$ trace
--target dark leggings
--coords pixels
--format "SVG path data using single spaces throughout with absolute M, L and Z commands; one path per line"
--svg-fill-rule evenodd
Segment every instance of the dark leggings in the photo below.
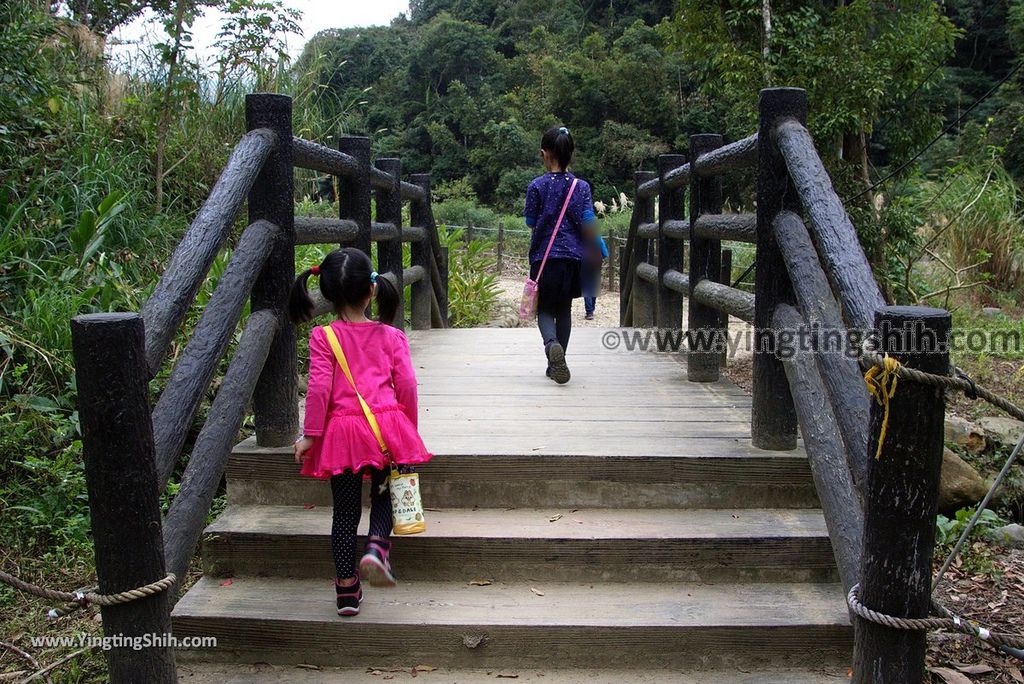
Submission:
M 537 319 L 539 328 L 545 348 L 551 343 L 556 341 L 567 351 L 571 330 L 572 320 L 572 298 L 567 298 L 563 300 L 556 299 L 548 300 L 542 297 L 538 301 Z
M 331 543 L 336 570 L 336 576 L 340 581 L 355 576 L 356 532 L 361 519 L 362 507 L 361 494 L 363 475 L 346 472 L 332 476 L 330 481 L 333 495 L 333 519 Z M 379 537 L 386 540 L 391 534 L 393 522 L 390 494 L 387 488 L 387 472 L 371 468 L 371 509 L 369 533 L 370 537 Z

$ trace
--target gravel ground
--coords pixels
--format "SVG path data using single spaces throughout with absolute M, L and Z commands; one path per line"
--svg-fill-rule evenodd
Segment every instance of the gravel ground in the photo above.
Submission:
M 506 275 L 500 277 L 499 286 L 501 291 L 495 317 L 490 327 L 509 327 L 536 326 L 535 322 L 521 323 L 518 318 L 518 308 L 522 293 L 525 276 Z M 609 291 L 605 279 L 605 287 L 599 294 L 597 301 L 594 320 L 585 320 L 584 304 L 582 297 L 573 301 L 573 327 L 616 327 L 619 322 L 619 295 L 617 290 Z

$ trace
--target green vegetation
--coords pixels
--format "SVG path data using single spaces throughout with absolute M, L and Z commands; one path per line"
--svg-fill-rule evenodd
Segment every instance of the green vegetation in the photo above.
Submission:
M 757 0 L 635 0 L 613 3 L 581 3 L 576 0 L 412 0 L 409 13 L 388 26 L 325 31 L 311 39 L 294 65 L 288 63 L 284 40 L 298 19 L 282 0 L 82 0 L 73 3 L 11 0 L 0 4 L 0 457 L 0 565 L 65 588 L 89 583 L 92 564 L 68 319 L 81 312 L 139 309 L 244 128 L 244 93 L 261 88 L 295 96 L 295 134 L 333 145 L 344 132 L 371 135 L 376 153 L 401 153 L 405 173 L 433 173 L 435 213 L 451 252 L 451 313 L 457 325 L 487 322 L 496 296 L 493 228 L 505 225 L 507 264 L 524 255 L 528 241 L 521 218 L 523 189 L 540 170 L 536 152 L 543 129 L 561 123 L 573 130 L 579 151 L 574 169 L 593 184 L 595 198 L 607 206 L 602 232 L 626 235 L 630 212 L 619 210 L 638 169 L 651 169 L 658 153 L 685 151 L 690 134 L 716 131 L 734 139 L 754 131 L 757 89 L 769 85 L 804 86 L 810 94 L 810 128 L 858 229 L 885 293 L 892 301 L 949 307 L 959 328 L 1024 335 L 1024 205 L 1024 98 L 1017 66 L 1024 55 L 1024 0 L 808 3 L 773 1 L 769 34 Z M 967 355 L 957 359 L 976 379 L 1022 401 L 1022 352 L 1010 350 Z M 146 12 L 161 40 L 121 65 L 104 59 L 106 36 Z M 216 5 L 226 12 L 213 74 L 197 61 L 190 26 L 203 9 Z M 315 175 L 299 172 L 297 214 L 337 216 L 337 205 L 313 201 Z M 752 175 L 746 173 L 726 183 L 727 206 L 736 211 L 753 210 Z M 0 623 L 24 625 L 23 607 L 15 593 L 0 586 Z M 71 680 L 101 680 L 101 670 L 87 664 L 66 669 Z M 231 252 L 222 253 L 197 301 L 205 303 Z M 734 278 L 750 264 L 751 250 L 735 250 Z M 323 247 L 300 248 L 299 265 L 322 258 Z M 1016 493 L 1005 514 L 1020 520 L 1023 500 Z M 460 226 L 480 228 L 469 241 Z

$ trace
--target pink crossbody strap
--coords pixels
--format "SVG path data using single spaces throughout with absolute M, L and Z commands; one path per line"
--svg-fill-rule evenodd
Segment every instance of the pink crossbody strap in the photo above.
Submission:
M 569 203 L 579 179 L 574 178 L 568 192 L 559 216 L 554 228 L 539 269 L 535 281 L 539 282 L 547 260 L 558 232 L 561 223 L 565 216 Z

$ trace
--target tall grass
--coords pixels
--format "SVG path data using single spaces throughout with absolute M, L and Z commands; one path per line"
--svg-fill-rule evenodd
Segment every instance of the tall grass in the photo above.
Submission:
M 964 164 L 951 169 L 939 183 L 946 188 L 938 194 L 931 212 L 929 245 L 948 256 L 954 268 L 972 270 L 984 277 L 989 287 L 1003 292 L 1020 293 L 1024 285 L 1024 207 L 1020 189 L 998 159 L 992 158 L 979 163 Z

